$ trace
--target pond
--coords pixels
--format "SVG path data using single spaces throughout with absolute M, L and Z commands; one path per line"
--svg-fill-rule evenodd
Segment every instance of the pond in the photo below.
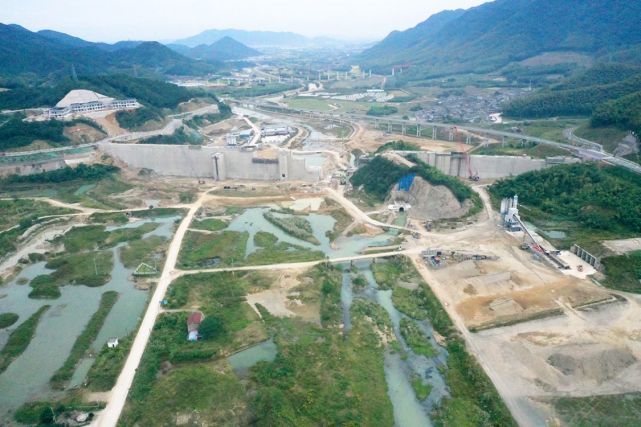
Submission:
M 27 298 L 32 288 L 27 284 L 17 284 L 50 272 L 43 261 L 27 266 L 11 281 L 0 288 L 0 295 L 6 295 L 0 301 L 0 312 L 16 312 L 20 317 L 19 321 L 7 330 L 0 331 L 0 346 L 4 345 L 10 332 L 44 305 L 52 306 L 41 318 L 31 342 L 24 352 L 0 376 L 0 419 L 9 418 L 8 412 L 15 410 L 25 402 L 30 400 L 54 398 L 62 393 L 50 389 L 49 379 L 65 361 L 76 339 L 98 307 L 101 296 L 106 291 L 118 291 L 119 297 L 108 316 L 96 339 L 91 346 L 95 352 L 99 351 L 110 337 L 123 337 L 136 329 L 148 300 L 148 292 L 136 289 L 130 277 L 133 271 L 124 267 L 118 254 L 121 245 L 111 249 L 114 256 L 114 265 L 109 282 L 103 286 L 93 288 L 69 285 L 60 288 L 61 297 L 53 300 L 38 300 Z M 123 226 L 109 227 L 110 230 L 126 227 L 138 227 L 149 222 L 160 223 L 159 227 L 146 235 L 172 236 L 177 216 L 136 221 Z M 94 359 L 88 357 L 79 363 L 72 379 L 71 385 L 82 384 Z
M 228 361 L 236 373 L 238 375 L 242 376 L 246 375 L 250 368 L 260 361 L 271 362 L 275 359 L 278 350 L 276 345 L 273 340 L 270 339 L 234 354 L 228 357 Z
M 246 249 L 246 257 L 258 249 L 254 243 L 254 235 L 260 231 L 268 232 L 276 236 L 280 241 L 304 247 L 313 250 L 319 250 L 331 258 L 337 258 L 357 255 L 369 246 L 384 246 L 389 240 L 391 235 L 397 234 L 395 230 L 375 236 L 360 236 L 340 237 L 332 245 L 327 233 L 333 230 L 336 221 L 332 216 L 312 213 L 304 217 L 311 223 L 313 235 L 321 243 L 317 245 L 296 238 L 288 234 L 265 219 L 263 214 L 270 211 L 271 207 L 260 207 L 247 209 L 230 223 L 226 230 L 241 232 L 249 232 L 249 237 Z M 281 217 L 290 216 L 285 214 L 275 214 Z

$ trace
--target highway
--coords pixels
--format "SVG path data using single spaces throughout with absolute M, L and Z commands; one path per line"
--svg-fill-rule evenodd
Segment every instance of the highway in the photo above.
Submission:
M 641 166 L 628 160 L 614 156 L 602 150 L 602 145 L 576 137 L 569 139 L 579 145 L 573 145 L 517 133 L 477 127 L 462 125 L 464 126 L 435 122 L 419 122 L 408 120 L 390 119 L 354 114 L 345 114 L 325 113 L 316 111 L 278 107 L 263 103 L 256 103 L 249 108 L 280 114 L 296 116 L 309 116 L 324 120 L 358 122 L 366 122 L 371 124 L 388 123 L 394 125 L 407 127 L 420 125 L 425 128 L 433 127 L 449 131 L 454 127 L 463 131 L 503 138 L 510 138 L 552 146 L 568 151 L 585 160 L 601 161 L 609 164 L 623 167 L 633 172 L 641 174 Z

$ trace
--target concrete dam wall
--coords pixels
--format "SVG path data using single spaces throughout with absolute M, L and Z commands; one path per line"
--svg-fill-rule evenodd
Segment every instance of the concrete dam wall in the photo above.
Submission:
M 323 178 L 322 168 L 306 166 L 305 159 L 295 158 L 289 150 L 267 150 L 247 151 L 234 147 L 217 147 L 177 145 L 127 144 L 105 143 L 99 146 L 100 150 L 120 160 L 131 167 L 149 169 L 160 175 L 171 176 L 181 176 L 199 178 L 213 178 L 220 181 L 229 180 L 282 181 L 299 181 L 316 182 Z
M 470 155 L 470 167 L 473 174 L 477 175 L 482 179 L 494 179 L 519 175 L 525 173 L 542 169 L 553 165 L 578 162 L 578 159 L 570 157 L 552 157 L 545 159 L 536 159 L 525 156 L 494 156 Z M 464 156 L 460 153 L 439 153 L 420 151 L 422 152 L 411 152 L 424 162 L 438 169 L 448 175 L 468 178 L 469 173 Z M 410 152 L 399 152 L 397 153 L 406 155 Z

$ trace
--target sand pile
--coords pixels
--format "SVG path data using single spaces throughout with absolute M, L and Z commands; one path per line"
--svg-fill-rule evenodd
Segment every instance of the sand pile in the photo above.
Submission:
M 547 360 L 549 364 L 567 376 L 572 376 L 582 379 L 593 380 L 600 384 L 616 377 L 626 368 L 638 361 L 635 357 L 629 350 L 621 348 L 614 348 L 601 345 L 586 345 L 580 346 L 574 345 L 562 347 L 560 351 L 550 355 Z

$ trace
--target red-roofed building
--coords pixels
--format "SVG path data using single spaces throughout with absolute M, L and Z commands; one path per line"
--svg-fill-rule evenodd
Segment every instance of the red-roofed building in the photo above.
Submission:
M 187 321 L 188 337 L 188 341 L 197 341 L 198 337 L 198 329 L 202 321 L 203 317 L 202 313 L 198 312 L 192 312 L 189 316 Z

